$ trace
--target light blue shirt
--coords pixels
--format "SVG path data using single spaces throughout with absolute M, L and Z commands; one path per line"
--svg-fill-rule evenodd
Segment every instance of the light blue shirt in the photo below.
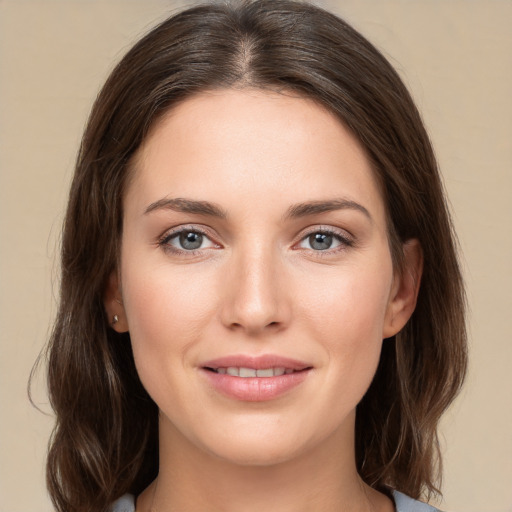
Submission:
M 439 510 L 429 505 L 411 498 L 397 491 L 393 491 L 392 494 L 395 502 L 396 512 L 440 512 Z M 127 494 L 116 501 L 111 507 L 110 512 L 135 512 L 135 501 L 133 496 Z

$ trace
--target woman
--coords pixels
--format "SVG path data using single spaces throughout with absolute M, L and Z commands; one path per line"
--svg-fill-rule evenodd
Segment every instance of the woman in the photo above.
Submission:
M 466 366 L 463 289 L 449 219 L 433 152 L 416 108 L 395 71 L 372 45 L 339 18 L 311 5 L 285 0 L 261 0 L 195 7 L 168 19 L 136 44 L 113 71 L 94 105 L 79 154 L 63 234 L 61 304 L 50 345 L 49 390 L 57 421 L 46 466 L 50 493 L 58 511 L 128 510 L 231 511 L 272 510 L 427 511 L 433 508 L 414 500 L 438 493 L 437 421 L 460 389 Z

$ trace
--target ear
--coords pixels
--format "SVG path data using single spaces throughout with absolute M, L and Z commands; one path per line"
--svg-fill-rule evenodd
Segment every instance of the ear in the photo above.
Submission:
M 423 269 L 423 252 L 420 244 L 417 239 L 410 239 L 403 244 L 404 263 L 402 272 L 399 274 L 395 273 L 385 318 L 383 330 L 383 338 L 388 338 L 393 336 L 399 332 L 405 325 L 415 310 Z
M 105 310 L 111 327 L 118 333 L 127 332 L 128 330 L 128 325 L 119 284 L 119 278 L 116 270 L 113 270 L 108 279 L 103 296 Z

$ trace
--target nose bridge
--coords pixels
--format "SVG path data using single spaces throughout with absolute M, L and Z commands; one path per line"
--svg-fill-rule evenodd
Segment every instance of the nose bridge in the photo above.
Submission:
M 284 326 L 288 319 L 287 314 L 288 307 L 282 283 L 282 262 L 276 250 L 268 243 L 255 243 L 254 239 L 234 251 L 227 278 L 229 282 L 224 314 L 224 322 L 231 327 L 241 328 L 252 334 L 256 334 L 266 328 Z

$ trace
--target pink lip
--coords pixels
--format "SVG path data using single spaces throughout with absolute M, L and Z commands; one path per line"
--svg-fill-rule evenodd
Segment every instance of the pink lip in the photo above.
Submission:
M 208 361 L 201 365 L 202 373 L 213 388 L 229 398 L 244 401 L 258 402 L 271 400 L 279 397 L 297 386 L 305 380 L 310 373 L 312 366 L 306 363 L 299 361 L 274 355 L 252 356 L 234 355 Z M 285 374 L 271 377 L 240 377 L 216 373 L 210 369 L 240 367 L 257 369 L 276 368 L 294 369 L 294 373 Z
M 268 354 L 259 356 L 237 355 L 231 355 L 208 361 L 200 365 L 204 368 L 242 367 L 258 369 L 273 368 L 282 367 L 286 369 L 291 369 L 297 371 L 312 367 L 312 365 L 304 362 L 276 355 Z

